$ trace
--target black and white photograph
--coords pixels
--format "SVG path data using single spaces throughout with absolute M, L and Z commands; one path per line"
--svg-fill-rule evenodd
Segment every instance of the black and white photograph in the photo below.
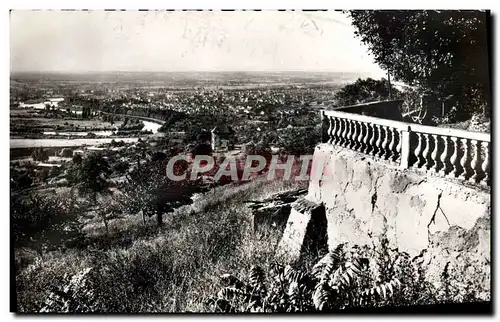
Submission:
M 17 314 L 72 313 L 130 314 L 149 313 L 276 314 L 324 313 L 347 314 L 439 314 L 493 314 L 491 210 L 492 171 L 493 41 L 495 13 L 486 10 L 355 10 L 247 9 L 225 10 L 147 9 L 12 9 L 9 13 L 9 60 L 10 278 L 10 311 Z

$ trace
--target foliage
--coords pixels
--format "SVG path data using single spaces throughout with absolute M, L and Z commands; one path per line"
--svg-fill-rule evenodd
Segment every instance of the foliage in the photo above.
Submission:
M 95 210 L 97 216 L 101 219 L 105 226 L 106 231 L 106 235 L 109 235 L 109 221 L 113 219 L 117 219 L 122 217 L 123 212 L 123 208 L 121 204 L 114 200 L 110 198 L 106 202 L 102 202 Z
M 109 164 L 104 157 L 97 153 L 90 153 L 83 161 L 81 167 L 79 167 L 77 185 L 78 189 L 84 193 L 89 195 L 95 202 L 98 193 L 104 194 L 108 192 L 109 182 L 108 184 L 107 178 L 112 172 Z
M 10 172 L 10 176 L 11 190 L 16 189 L 23 189 L 28 188 L 32 185 L 33 181 L 32 177 L 31 177 L 27 171 L 17 171 L 11 168 Z
M 201 300 L 211 289 L 210 276 L 221 273 L 228 267 L 236 267 L 242 263 L 259 258 L 263 261 L 269 256 L 273 256 L 273 249 L 268 240 L 254 239 L 250 232 L 251 226 L 245 219 L 249 213 L 244 201 L 283 187 L 283 183 L 253 181 L 244 186 L 222 187 L 215 192 L 209 192 L 209 198 L 197 199 L 197 204 L 180 210 L 179 215 L 170 217 L 161 234 L 155 229 L 146 229 L 132 216 L 124 217 L 117 228 L 122 231 L 121 237 L 116 230 L 103 248 L 95 246 L 79 250 L 49 253 L 44 260 L 35 260 L 16 276 L 16 283 L 18 310 L 25 313 L 46 312 L 68 312 L 64 305 L 47 303 L 50 294 L 65 290 L 71 297 L 66 298 L 73 313 L 84 312 L 118 313 L 123 312 L 143 313 L 148 312 L 175 312 L 198 311 L 202 309 Z M 74 276 L 85 275 L 82 279 L 75 277 L 76 282 L 71 282 Z M 248 243 L 252 243 L 252 252 L 248 252 Z M 59 302 L 64 296 L 53 299 Z M 89 273 L 82 274 L 90 268 Z
M 69 158 L 73 156 L 73 152 L 72 149 L 68 148 L 63 148 L 60 152 L 60 156 L 62 157 Z
M 488 58 L 487 13 L 483 11 L 421 10 L 406 11 L 364 10 L 354 10 L 349 12 L 355 32 L 368 47 L 376 62 L 397 79 L 411 85 L 416 85 L 433 91 L 441 97 L 456 95 L 461 107 L 461 113 L 469 114 L 483 105 L 488 105 L 490 88 Z
M 195 157 L 198 155 L 212 155 L 212 146 L 208 143 L 200 143 L 202 142 L 195 144 L 193 148 L 190 151 L 194 158 Z
M 44 303 L 40 311 L 42 313 L 57 312 L 64 313 L 81 312 L 79 313 L 94 312 L 97 300 L 90 281 L 89 276 L 92 272 L 92 268 L 86 268 L 72 276 L 65 274 L 62 278 L 63 282 L 61 287 L 54 288 L 49 294 Z
M 196 191 L 196 182 L 191 180 L 173 181 L 166 176 L 166 160 L 161 161 L 151 161 L 144 166 L 133 170 L 128 177 L 128 183 L 122 187 L 123 193 L 121 201 L 125 208 L 131 213 L 135 213 L 142 211 L 144 219 L 151 216 L 156 215 L 158 227 L 163 225 L 163 214 L 171 212 L 176 208 L 182 205 L 190 203 L 190 195 Z M 176 162 L 177 168 L 173 170 L 175 175 L 179 175 L 186 172 L 186 169 L 179 169 L 183 166 L 183 162 Z
M 298 128 L 284 129 L 280 134 L 277 141 L 276 146 L 280 149 L 280 153 L 290 155 L 299 155 L 312 154 L 316 145 L 321 142 L 321 129 L 318 125 L 313 128 Z
M 72 159 L 72 161 L 74 164 L 81 165 L 81 164 L 83 160 L 82 156 L 79 154 L 75 154 Z
M 345 85 L 335 94 L 335 98 L 337 106 L 347 106 L 370 102 L 385 100 L 389 99 L 389 83 L 386 79 L 376 80 L 370 78 L 364 79 L 358 78 L 354 83 Z M 391 98 L 396 99 L 401 97 L 400 91 L 393 87 L 391 89 Z
M 73 240 L 80 238 L 80 232 L 81 226 L 79 220 L 79 216 L 82 211 L 76 203 L 74 196 L 65 197 L 45 195 L 33 195 L 27 200 L 22 200 L 18 197 L 11 196 L 11 214 L 10 212 L 12 234 L 16 247 L 27 247 L 35 249 L 40 255 L 47 249 L 55 248 Z
M 310 273 L 294 268 L 289 265 L 285 266 L 274 264 L 268 277 L 263 270 L 255 265 L 251 267 L 247 282 L 243 282 L 236 277 L 228 274 L 221 275 L 221 281 L 225 286 L 218 292 L 216 297 L 209 298 L 206 302 L 208 310 L 216 312 L 300 312 L 343 310 L 350 307 L 373 306 L 377 303 L 393 296 L 401 287 L 400 281 L 396 278 L 377 284 L 368 277 L 369 259 L 360 257 L 345 250 L 342 243 L 333 251 L 329 253 L 316 263 Z
M 35 162 L 36 161 L 45 162 L 49 160 L 49 156 L 48 151 L 42 148 L 37 148 L 32 152 L 31 156 Z
M 125 174 L 128 170 L 130 166 L 130 163 L 127 161 L 123 160 L 119 160 L 112 165 L 112 170 L 120 174 Z

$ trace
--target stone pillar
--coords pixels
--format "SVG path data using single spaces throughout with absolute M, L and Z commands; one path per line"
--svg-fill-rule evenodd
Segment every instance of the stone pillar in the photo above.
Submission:
M 299 261 L 305 249 L 309 249 L 313 245 L 317 248 L 321 248 L 323 243 L 326 248 L 327 241 L 326 236 L 327 223 L 326 225 L 325 209 L 322 203 L 315 203 L 304 198 L 300 198 L 292 204 L 290 215 L 282 237 L 278 245 L 276 253 L 276 258 L 280 261 L 291 264 Z

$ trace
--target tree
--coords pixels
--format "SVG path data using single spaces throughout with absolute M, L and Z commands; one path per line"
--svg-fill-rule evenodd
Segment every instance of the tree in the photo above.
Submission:
M 78 181 L 77 188 L 82 192 L 89 195 L 94 203 L 97 201 L 97 194 L 105 194 L 109 193 L 109 185 L 107 179 L 112 172 L 112 171 L 108 163 L 100 154 L 93 153 L 84 159 L 78 173 Z
M 489 49 L 487 20 L 489 13 L 481 11 L 399 11 L 369 10 L 357 11 L 348 11 L 357 36 L 367 45 L 375 60 L 383 69 L 387 70 L 395 79 L 431 90 L 441 97 L 455 95 L 461 107 L 462 116 L 467 116 L 482 106 L 486 115 L 490 104 L 490 90 L 488 54 Z
M 10 205 L 11 229 L 15 247 L 28 247 L 36 250 L 40 256 L 43 255 L 44 250 L 58 246 L 81 237 L 81 225 L 78 220 L 81 212 L 73 195 L 68 196 L 34 195 L 25 201 L 11 195 Z
M 103 222 L 105 226 L 106 234 L 109 238 L 109 221 L 113 219 L 117 219 L 120 218 L 123 213 L 122 207 L 119 203 L 112 199 L 111 199 L 99 207 L 95 210 L 96 214 Z
M 11 168 L 10 174 L 11 178 L 11 189 L 23 189 L 28 188 L 32 185 L 33 181 L 33 180 L 27 172 L 23 171 L 24 172 L 19 172 Z
M 375 80 L 371 78 L 364 79 L 358 78 L 355 83 L 349 84 L 342 87 L 335 95 L 336 102 L 338 106 L 346 106 L 389 99 L 389 85 L 387 79 Z M 400 91 L 392 87 L 391 92 L 391 99 L 395 99 L 401 97 Z
M 210 144 L 205 142 L 201 142 L 196 144 L 195 145 L 190 151 L 194 157 L 198 155 L 212 155 L 213 150 Z
M 287 129 L 282 132 L 279 138 L 278 144 L 277 144 L 283 154 L 292 155 L 300 155 L 309 154 L 313 153 L 315 147 L 321 140 L 321 128 L 317 126 L 313 128 L 297 128 Z
M 81 165 L 81 164 L 83 160 L 81 155 L 79 154 L 74 154 L 72 160 L 73 164 L 77 165 Z
M 34 161 L 45 162 L 49 160 L 49 156 L 48 151 L 42 148 L 35 148 L 31 155 Z
M 128 177 L 129 181 L 122 189 L 123 192 L 122 203 L 130 212 L 136 213 L 142 210 L 144 223 L 146 217 L 156 216 L 158 228 L 163 225 L 163 214 L 171 212 L 178 207 L 191 202 L 190 198 L 192 194 L 197 188 L 195 182 L 189 180 L 189 173 L 186 177 L 186 180 L 178 181 L 172 181 L 166 175 L 166 160 L 162 161 L 152 161 L 143 166 L 132 171 Z M 175 176 L 187 171 L 184 169 L 174 169 Z M 184 163 L 178 162 L 180 167 Z

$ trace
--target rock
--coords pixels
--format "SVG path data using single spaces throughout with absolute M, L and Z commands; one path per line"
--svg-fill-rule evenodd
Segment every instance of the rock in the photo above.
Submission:
M 285 230 L 277 248 L 276 257 L 279 261 L 291 264 L 299 261 L 305 252 L 317 252 L 317 249 L 326 248 L 326 219 L 323 204 L 312 202 L 304 198 L 301 198 L 292 204 L 291 211 Z
M 254 232 L 258 233 L 262 232 L 271 227 L 278 230 L 282 231 L 287 221 L 291 208 L 291 204 L 301 196 L 307 194 L 307 189 L 297 189 L 276 194 L 261 201 L 248 201 L 246 202 L 252 210 L 252 216 Z

